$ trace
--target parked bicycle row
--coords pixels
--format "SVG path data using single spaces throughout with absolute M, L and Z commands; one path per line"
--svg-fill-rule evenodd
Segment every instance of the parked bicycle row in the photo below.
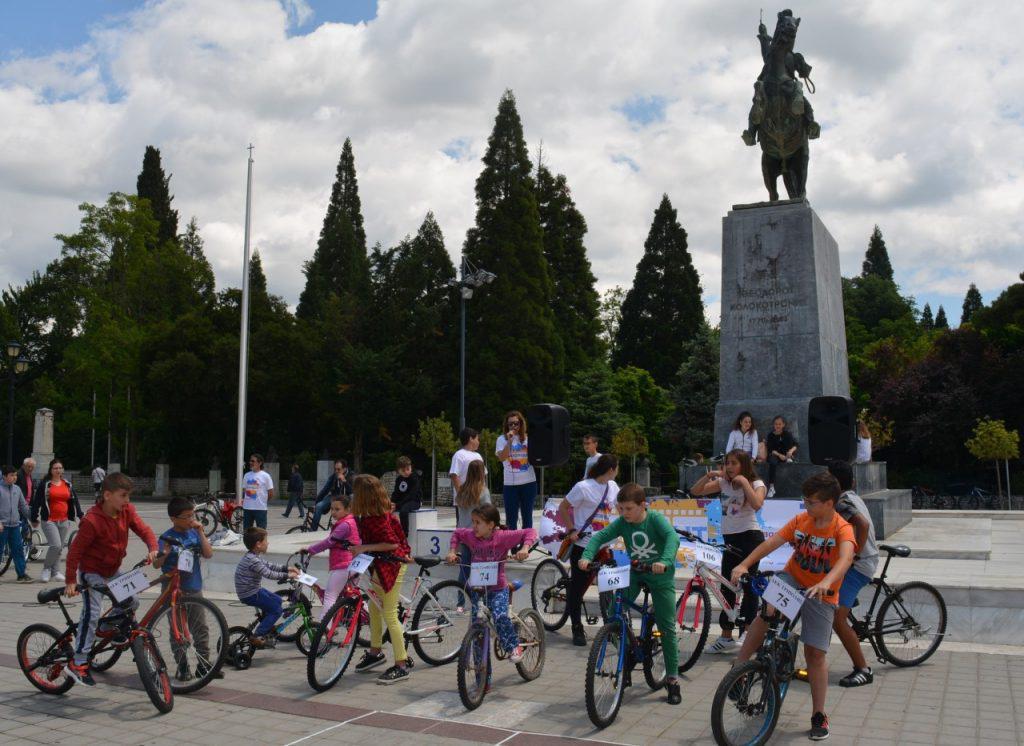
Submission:
M 1004 510 L 1008 509 L 1019 510 L 1024 509 L 1024 497 L 999 495 L 974 485 L 963 485 L 955 488 L 955 492 L 938 492 L 928 487 L 915 485 L 911 489 L 912 508 L 920 510 Z
M 454 531 L 447 562 L 461 566 L 465 579 L 434 582 L 429 572 L 441 559 L 414 559 L 389 495 L 374 476 L 358 476 L 352 493 L 331 496 L 331 532 L 281 564 L 267 563 L 268 531 L 252 525 L 242 533 L 246 551 L 235 573 L 238 601 L 255 611 L 251 624 L 229 628 L 219 608 L 202 596 L 200 563 L 214 552 L 190 501 L 176 497 L 167 506 L 172 526 L 158 538 L 129 504 L 130 480 L 120 473 L 107 476 L 98 504 L 87 513 L 68 555 L 66 587 L 40 591 L 39 603 L 58 603 L 67 624 L 63 631 L 46 624 L 31 624 L 18 639 L 18 661 L 28 679 L 41 691 L 60 695 L 76 682 L 93 685 L 92 672 L 109 669 L 131 647 L 148 695 L 162 713 L 172 708 L 174 694 L 195 691 L 219 676 L 225 664 L 244 671 L 261 650 L 293 641 L 305 659 L 308 684 L 323 692 L 342 681 L 359 646 L 366 646 L 353 669 L 360 674 L 385 666 L 376 681 L 384 686 L 411 680 L 413 664 L 407 645 L 429 666 L 456 662 L 454 686 L 467 709 L 478 707 L 494 683 L 495 667 L 507 659 L 526 682 L 542 675 L 548 634 L 571 620 L 574 644 L 591 646 L 582 670 L 586 711 L 598 728 L 614 722 L 638 664 L 650 689 L 665 689 L 669 706 L 682 702 L 681 674 L 698 664 L 702 654 L 734 650 L 737 661 L 716 692 L 711 718 L 718 743 L 764 743 L 771 735 L 792 679 L 801 677 L 796 644 L 802 638 L 813 702 L 811 739 L 828 737 L 824 703 L 827 680 L 826 653 L 834 627 L 856 668 L 840 685 L 863 686 L 873 678 L 859 643 L 867 640 L 879 661 L 911 666 L 925 661 L 940 644 L 945 628 L 945 606 L 937 590 L 920 582 L 893 587 L 885 579 L 892 556 L 909 556 L 907 547 L 876 547 L 889 554 L 879 577 L 852 575 L 871 550 L 860 520 L 849 523 L 841 516 L 852 496 L 831 473 L 817 474 L 804 484 L 805 511 L 769 539 L 744 550 L 731 545 L 728 532 L 724 550 L 672 525 L 663 515 L 647 507 L 642 487 L 616 484 L 617 464 L 613 456 L 601 456 L 564 502 L 564 550 L 536 565 L 530 585 L 530 608 L 515 610 L 511 599 L 520 584 L 505 577 L 505 562 L 524 559 L 538 538 L 532 528 L 505 530 L 497 509 L 485 502 L 466 509 L 469 524 Z M 754 506 L 743 473 L 743 460 L 730 452 L 722 471 L 695 487 L 704 491 L 712 481 L 723 491 L 723 517 Z M 674 580 L 680 536 L 698 547 L 695 573 L 678 595 Z M 143 539 L 151 553 L 128 572 L 120 572 L 130 530 Z M 759 572 L 758 561 L 787 542 L 795 550 L 783 573 Z M 159 583 L 161 592 L 153 606 L 137 621 L 138 593 Z M 330 571 L 325 582 L 308 574 L 311 556 L 327 551 Z M 722 636 L 708 647 L 713 596 L 721 610 Z M 868 582 L 875 587 L 867 613 L 854 617 L 857 593 Z M 83 594 L 81 619 L 73 621 L 62 599 Z M 148 562 L 160 567 L 162 575 L 151 583 L 142 572 Z M 720 643 L 731 630 L 746 631 L 739 644 Z M 585 597 L 590 586 L 597 585 L 599 605 L 589 608 Z M 404 576 L 414 563 L 419 570 L 406 596 Z M 602 624 L 589 641 L 581 621 Z M 617 559 L 612 547 L 621 540 L 629 560 Z M 272 592 L 262 586 L 265 579 L 287 586 Z

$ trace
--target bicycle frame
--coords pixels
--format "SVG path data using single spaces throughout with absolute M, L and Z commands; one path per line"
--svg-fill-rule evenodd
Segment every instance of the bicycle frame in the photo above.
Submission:
M 734 593 L 736 598 L 740 596 L 741 588 L 733 584 L 712 567 L 706 565 L 702 562 L 697 562 L 696 573 L 687 584 L 684 593 L 684 597 L 690 594 L 695 587 L 704 587 L 711 593 L 721 606 L 727 617 L 731 622 L 735 622 L 739 615 L 740 604 L 738 603 L 734 606 L 728 602 L 721 590 L 722 585 Z M 696 612 L 699 617 L 700 610 L 698 607 Z
M 608 621 L 618 623 L 623 631 L 622 639 L 628 640 L 628 645 L 620 645 L 618 656 L 617 669 L 622 671 L 625 667 L 625 658 L 627 651 L 633 656 L 634 664 L 644 662 L 644 651 L 637 639 L 647 639 L 655 623 L 654 616 L 649 600 L 649 590 L 641 584 L 641 589 L 644 595 L 643 605 L 638 605 L 634 602 L 623 598 L 621 590 L 614 592 L 615 600 Z M 634 610 L 641 615 L 640 637 L 635 636 L 628 614 L 629 610 Z M 603 665 L 606 650 L 602 648 L 598 661 L 598 667 Z
M 873 578 L 870 582 L 874 587 L 872 599 L 862 620 L 855 617 L 852 608 L 849 614 L 849 620 L 860 641 L 868 640 L 876 657 L 879 662 L 886 662 L 885 656 L 883 656 L 875 637 L 874 628 L 874 615 L 883 593 L 887 597 L 893 594 L 893 588 L 886 581 L 887 572 L 894 555 L 888 554 L 882 572 L 877 578 Z

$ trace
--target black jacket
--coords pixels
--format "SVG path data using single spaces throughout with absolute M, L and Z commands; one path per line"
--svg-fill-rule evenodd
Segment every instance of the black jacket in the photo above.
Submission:
M 303 480 L 299 472 L 293 472 L 289 478 L 287 490 L 289 494 L 295 494 L 302 493 L 303 489 Z
M 28 483 L 32 478 L 25 475 L 24 469 L 19 467 L 17 474 L 18 474 L 16 484 L 21 490 L 22 494 L 26 500 L 29 500 L 29 496 Z M 39 484 L 39 480 L 32 480 L 33 484 L 33 498 L 35 495 L 35 490 L 38 489 Z
M 34 523 L 41 519 L 45 521 L 49 520 L 49 494 L 51 481 L 47 479 L 36 482 L 35 491 L 30 504 L 31 520 Z M 84 515 L 74 488 L 70 481 L 64 480 L 70 490 L 69 511 L 69 520 L 80 520 Z
M 316 497 L 316 502 L 323 500 L 328 494 L 332 495 L 343 494 L 352 495 L 352 487 L 345 478 L 339 478 L 336 474 L 332 473 Z
M 400 507 L 404 504 L 420 504 L 422 499 L 420 476 L 414 472 L 408 477 L 397 476 L 393 492 L 391 498 L 396 507 Z

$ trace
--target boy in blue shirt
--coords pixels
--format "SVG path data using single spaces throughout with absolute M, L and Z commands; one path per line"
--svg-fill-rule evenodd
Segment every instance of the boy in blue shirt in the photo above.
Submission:
M 195 676 L 201 678 L 207 674 L 211 665 L 208 624 L 205 618 L 206 611 L 202 606 L 187 603 L 189 598 L 202 598 L 202 582 L 200 558 L 210 559 L 213 555 L 213 550 L 200 524 L 195 518 L 193 502 L 183 497 L 173 497 L 168 504 L 168 514 L 173 525 L 159 537 L 160 554 L 153 565 L 168 571 L 178 566 L 180 550 L 191 550 L 193 558 L 192 570 L 188 571 L 179 568 L 180 590 L 180 601 L 187 610 L 189 628 L 197 659 Z M 188 657 L 188 644 L 172 643 L 172 650 L 177 664 L 175 677 L 178 682 L 184 683 L 194 679 Z M 212 678 L 223 678 L 223 674 L 217 669 Z M 170 543 L 169 539 L 182 545 Z M 164 580 L 164 587 L 170 581 Z

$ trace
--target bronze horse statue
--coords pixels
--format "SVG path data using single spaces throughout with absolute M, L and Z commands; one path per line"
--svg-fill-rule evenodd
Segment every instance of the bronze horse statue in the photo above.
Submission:
M 805 198 L 809 156 L 808 140 L 819 137 L 820 127 L 814 119 L 813 110 L 803 93 L 803 86 L 797 76 L 807 81 L 808 90 L 813 93 L 815 89 L 809 76 L 811 68 L 800 54 L 793 51 L 800 19 L 794 17 L 790 9 L 778 13 L 778 21 L 774 35 L 769 37 L 763 22 L 759 26 L 759 37 L 764 65 L 754 87 L 755 92 L 747 129 L 741 137 L 749 147 L 759 141 L 762 151 L 762 173 L 771 201 L 778 201 L 777 179 L 781 175 L 790 199 Z

